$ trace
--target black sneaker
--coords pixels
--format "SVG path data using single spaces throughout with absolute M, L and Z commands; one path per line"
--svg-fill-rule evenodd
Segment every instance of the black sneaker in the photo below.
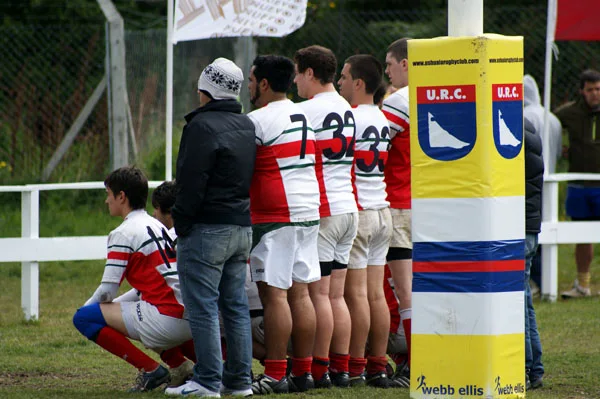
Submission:
M 128 392 L 143 392 L 150 391 L 164 384 L 169 383 L 171 377 L 169 372 L 166 368 L 161 365 L 154 371 L 152 372 L 146 372 L 143 370 L 140 371 L 136 379 L 135 384 Z
M 366 385 L 379 388 L 389 388 L 392 386 L 391 381 L 388 377 L 385 371 L 380 372 L 366 375 Z
M 392 387 L 405 388 L 410 388 L 410 369 L 408 365 L 406 359 L 404 362 L 396 366 L 396 370 L 390 378 L 391 384 Z
M 296 376 L 292 373 L 288 377 L 289 385 L 289 392 L 304 392 L 310 389 L 315 389 L 315 383 L 311 373 L 306 373 L 300 376 Z
M 350 386 L 350 380 L 349 373 L 347 372 L 341 371 L 343 372 L 329 372 L 330 379 L 334 387 L 346 388 Z
M 366 379 L 364 371 L 363 373 L 357 376 L 351 377 L 349 377 L 349 386 L 352 387 L 361 387 L 366 385 Z
M 332 388 L 333 384 L 329 374 L 329 372 L 325 372 L 322 377 L 318 380 L 314 380 L 314 387 L 317 388 L 325 388 L 327 389 Z
M 278 394 L 283 393 L 289 393 L 289 389 L 288 380 L 285 376 L 280 380 L 276 380 L 273 378 L 264 374 L 260 374 L 252 383 L 252 386 L 251 386 L 253 394 L 258 395 Z

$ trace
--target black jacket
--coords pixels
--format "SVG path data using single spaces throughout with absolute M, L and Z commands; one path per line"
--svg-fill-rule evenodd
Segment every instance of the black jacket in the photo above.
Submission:
M 199 223 L 250 226 L 249 191 L 254 168 L 256 150 L 254 125 L 249 118 L 241 113 L 242 109 L 241 104 L 234 100 L 220 100 L 211 102 L 185 116 L 187 123 L 184 127 L 177 160 L 176 179 L 176 200 L 172 210 L 177 236 L 184 236 L 188 234 L 193 224 Z
M 542 142 L 539 132 L 536 132 L 533 124 L 528 120 L 524 119 L 525 143 L 525 165 L 526 187 L 526 233 L 539 233 L 541 225 L 542 196 L 543 178 L 544 168 L 542 152 Z

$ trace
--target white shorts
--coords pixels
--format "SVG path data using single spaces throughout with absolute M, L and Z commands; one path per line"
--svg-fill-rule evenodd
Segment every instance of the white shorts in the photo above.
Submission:
M 400 209 L 390 208 L 393 225 L 393 231 L 390 243 L 390 248 L 399 248 L 412 249 L 413 245 L 412 246 L 411 209 Z
M 259 225 L 253 226 L 253 235 L 258 236 L 258 243 L 252 250 L 250 254 L 250 262 L 252 281 L 257 282 L 261 281 L 271 286 L 286 290 L 292 286 L 292 282 L 309 283 L 319 280 L 321 276 L 318 254 L 318 239 L 319 227 L 318 223 L 310 226 L 287 225 L 270 230 L 268 225 Z M 282 225 L 278 223 L 273 225 Z
M 184 319 L 179 319 L 161 314 L 155 306 L 143 301 L 136 301 L 134 302 L 121 302 L 121 309 L 123 320 L 129 336 L 131 338 L 142 342 L 146 348 L 163 350 L 172 348 L 185 342 L 193 338 L 188 321 Z
M 358 232 L 353 244 L 350 254 L 350 258 L 348 266 L 349 269 L 365 269 L 368 265 L 375 266 L 384 266 L 386 263 L 386 257 L 388 250 L 392 232 L 392 219 L 390 214 L 389 207 L 377 210 L 363 210 L 359 212 L 359 223 Z
M 347 265 L 349 260 L 350 251 L 358 229 L 358 212 L 344 214 L 326 217 L 320 220 L 318 246 L 319 262 L 330 262 L 334 261 L 343 265 Z

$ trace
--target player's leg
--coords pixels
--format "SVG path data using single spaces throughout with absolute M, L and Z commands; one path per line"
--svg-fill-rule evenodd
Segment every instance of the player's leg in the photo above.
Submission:
M 146 377 L 139 385 L 137 390 L 151 390 L 169 381 L 169 372 L 163 367 L 139 349 L 128 339 L 129 335 L 125 326 L 121 312 L 121 306 L 133 309 L 138 302 L 92 304 L 78 309 L 73 318 L 74 325 L 84 336 L 112 354 L 125 360 L 139 370 L 142 377 Z M 134 333 L 132 338 L 140 340 Z
M 347 222 L 345 232 L 337 246 L 334 258 L 333 267 L 330 284 L 330 298 L 334 322 L 334 328 L 331 342 L 329 355 L 330 361 L 331 379 L 333 384 L 340 387 L 347 387 L 349 384 L 349 353 L 351 329 L 351 320 L 349 311 L 344 296 L 344 290 L 348 264 L 353 243 L 356 237 L 358 228 L 358 213 L 343 215 Z
M 369 254 L 367 270 L 367 293 L 369 304 L 371 324 L 369 334 L 369 344 L 370 352 L 367 360 L 367 384 L 378 387 L 388 388 L 390 384 L 386 371 L 387 361 L 386 352 L 390 326 L 390 316 L 384 291 L 385 260 L 392 232 L 392 221 L 389 208 L 376 211 L 377 223 L 373 223 L 376 227 L 369 248 Z
M 287 393 L 289 389 L 288 381 L 286 377 L 287 361 L 287 348 L 292 330 L 292 318 L 288 300 L 288 290 L 292 285 L 292 269 L 295 255 L 287 243 L 295 241 L 295 232 L 293 226 L 283 226 L 279 224 L 259 224 L 253 226 L 253 248 L 250 255 L 250 265 L 253 281 L 257 282 L 258 289 L 264 312 L 263 321 L 264 326 L 265 366 L 264 374 L 255 379 L 252 385 L 253 394 Z
M 316 327 L 314 343 L 312 354 L 313 362 L 312 360 L 311 372 L 315 381 L 319 387 L 320 381 L 325 378 L 328 379 L 329 355 L 329 349 L 334 328 L 333 312 L 330 300 L 330 286 L 332 262 L 320 262 L 322 275 L 320 280 L 309 284 L 309 291 L 311 300 L 313 304 L 316 317 Z
M 309 226 L 295 226 L 295 234 L 294 249 L 295 256 L 292 274 L 293 282 L 292 286 L 288 292 L 288 300 L 290 307 L 293 321 L 292 332 L 292 347 L 293 351 L 292 364 L 292 372 L 290 376 L 290 391 L 301 392 L 314 388 L 314 380 L 311 373 L 312 365 L 312 352 L 314 347 L 317 321 L 314 307 L 310 298 L 308 286 L 320 279 L 320 267 L 318 253 L 318 246 L 319 224 Z
M 412 253 L 411 220 L 411 210 L 392 209 L 389 210 L 392 216 L 392 221 L 393 227 L 389 250 L 387 256 L 387 262 L 393 277 L 395 291 L 399 301 L 399 305 L 401 320 L 405 333 L 408 350 L 408 362 L 410 365 L 411 341 L 412 299 Z
M 583 297 L 592 295 L 589 286 L 591 278 L 590 267 L 593 257 L 593 244 L 585 243 L 575 245 L 575 257 L 577 272 L 577 278 L 572 289 L 561 293 L 561 296 L 565 299 Z M 567 188 L 567 194 L 565 207 L 567 215 L 574 221 L 581 221 L 594 220 L 593 198 L 590 194 L 590 188 L 573 186 L 569 185 Z
M 237 243 L 237 250 L 225 264 L 219 288 L 219 304 L 224 326 L 225 340 L 227 344 L 227 359 L 224 365 L 223 374 L 223 384 L 229 394 L 251 394 L 252 338 L 250 318 L 246 291 L 245 286 L 248 259 L 251 243 L 251 229 L 239 227 L 234 230 L 233 243 Z

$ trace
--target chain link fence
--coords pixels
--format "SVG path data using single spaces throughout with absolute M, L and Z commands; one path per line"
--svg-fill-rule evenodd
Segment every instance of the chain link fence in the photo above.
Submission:
M 0 50 L 3 57 L 0 66 L 0 184 L 40 181 L 41 172 L 79 112 L 105 73 L 105 26 L 86 26 L 39 27 L 35 26 L 0 28 Z M 318 44 L 331 48 L 341 62 L 352 54 L 371 53 L 383 61 L 387 45 L 399 37 L 427 38 L 445 35 L 447 30 L 447 10 L 425 12 L 390 10 L 383 12 L 336 12 L 326 19 L 309 18 L 303 28 L 284 38 L 257 38 L 258 53 L 262 54 L 273 53 L 291 56 L 297 49 L 313 44 Z M 132 122 L 139 151 L 137 163 L 145 169 L 151 179 L 163 179 L 164 168 L 166 31 L 162 29 L 125 31 L 127 86 L 132 115 Z M 175 150 L 185 114 L 197 107 L 196 83 L 201 70 L 216 57 L 236 58 L 235 39 L 213 39 L 178 43 L 174 50 L 174 97 L 173 110 Z M 110 167 L 106 97 L 98 104 L 74 143 L 51 177 L 51 181 L 73 181 L 102 179 Z M 525 73 L 532 74 L 543 91 L 546 23 L 546 7 L 505 8 L 485 9 L 485 32 L 525 36 Z M 559 42 L 560 58 L 553 64 L 552 106 L 556 106 L 575 97 L 577 93 L 579 72 L 587 68 L 599 68 L 600 42 Z

